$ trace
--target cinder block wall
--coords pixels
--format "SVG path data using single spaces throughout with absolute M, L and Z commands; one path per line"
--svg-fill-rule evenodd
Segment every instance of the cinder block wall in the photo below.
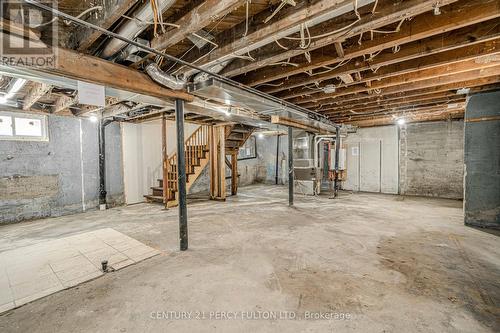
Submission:
M 400 194 L 459 199 L 463 199 L 464 151 L 464 126 L 463 121 L 440 121 L 433 122 L 409 124 L 400 131 Z
M 466 110 L 465 121 L 465 166 L 466 170 L 465 181 L 465 196 L 464 200 L 465 216 L 465 224 L 483 227 L 500 228 L 500 91 L 478 94 L 470 97 Z
M 25 220 L 76 213 L 96 208 L 98 204 L 98 129 L 97 124 L 84 119 L 52 115 L 48 116 L 49 142 L 0 140 L 0 224 Z M 123 204 L 123 182 L 121 140 L 119 124 L 110 124 L 106 129 L 106 183 L 108 194 L 108 201 L 111 206 Z

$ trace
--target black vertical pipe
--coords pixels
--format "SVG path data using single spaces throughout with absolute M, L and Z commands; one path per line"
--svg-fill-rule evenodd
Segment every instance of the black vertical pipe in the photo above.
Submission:
M 184 101 L 180 99 L 176 99 L 175 102 L 176 122 L 177 140 L 177 159 L 178 181 L 179 209 L 179 221 L 180 243 L 180 250 L 184 251 L 188 249 L 188 235 L 187 214 L 186 181 L 186 171 L 184 139 Z
M 288 179 L 289 185 L 289 206 L 293 206 L 294 198 L 294 176 L 293 155 L 293 129 L 292 127 L 288 127 L 288 161 L 289 181 Z
M 280 136 L 278 133 L 277 138 L 276 156 L 275 174 L 275 181 L 276 185 L 278 185 L 279 163 L 279 150 L 280 140 Z
M 105 164 L 105 127 L 111 122 L 108 120 L 104 120 L 100 119 L 98 125 L 98 131 L 99 165 L 99 205 L 107 205 L 107 193 L 105 183 L 106 179 Z
M 336 127 L 336 131 L 335 152 L 335 168 L 334 189 L 334 197 L 338 197 L 339 184 L 339 180 L 338 182 L 339 176 L 339 167 L 340 147 L 340 127 Z

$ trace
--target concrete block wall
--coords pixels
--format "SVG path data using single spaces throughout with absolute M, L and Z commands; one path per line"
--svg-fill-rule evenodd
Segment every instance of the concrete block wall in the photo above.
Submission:
M 98 204 L 98 125 L 88 120 L 50 115 L 48 118 L 49 142 L 0 140 L 0 223 L 4 223 L 76 213 L 96 208 Z M 118 124 L 111 124 L 106 129 L 106 183 L 108 194 L 108 201 L 111 206 L 123 204 L 123 184 L 121 134 Z
M 465 190 L 464 194 L 465 224 L 475 226 L 500 229 L 500 91 L 471 95 L 466 108 L 465 121 Z
M 411 123 L 400 129 L 400 194 L 459 199 L 463 199 L 463 190 L 464 130 L 464 121 L 437 121 L 439 122 Z

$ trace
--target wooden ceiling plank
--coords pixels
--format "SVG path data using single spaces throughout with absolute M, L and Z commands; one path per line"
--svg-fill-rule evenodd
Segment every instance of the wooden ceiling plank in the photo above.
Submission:
M 318 83 L 336 78 L 339 74 L 344 73 L 352 74 L 359 71 L 363 71 L 380 68 L 402 62 L 453 50 L 465 47 L 472 47 L 477 44 L 494 40 L 500 38 L 500 26 L 498 20 L 493 20 L 484 24 L 476 25 L 455 30 L 451 33 L 447 33 L 427 38 L 407 44 L 401 47 L 400 51 L 396 53 L 390 52 L 382 53 L 377 56 L 371 61 L 361 61 L 357 59 L 327 73 L 310 77 L 306 75 L 296 75 L 281 82 L 277 81 L 272 82 L 275 86 L 263 86 L 260 90 L 269 93 L 276 93 L 280 91 L 292 89 L 301 86 L 318 82 Z
M 383 98 L 392 99 L 406 97 L 410 97 L 436 93 L 450 91 L 455 91 L 462 88 L 474 88 L 494 84 L 500 81 L 500 75 L 495 75 L 480 77 L 474 77 L 475 72 L 465 78 L 466 76 L 462 75 L 458 81 L 426 88 L 418 89 L 411 91 L 402 90 L 397 92 L 391 91 L 387 92 L 383 91 L 379 94 L 373 95 L 364 94 L 366 95 L 357 94 L 351 95 L 343 98 L 324 100 L 323 99 L 322 104 L 314 102 L 301 106 L 303 107 L 312 109 L 312 108 L 336 104 L 348 104 L 352 102 L 362 102 L 368 100 L 372 100 L 376 98 Z
M 496 40 L 474 45 L 470 47 L 464 47 L 432 55 L 419 58 L 420 59 L 409 60 L 380 68 L 375 71 L 368 70 L 360 80 L 351 83 L 359 84 L 365 82 L 373 82 L 373 85 L 369 87 L 364 87 L 368 90 L 376 88 L 377 81 L 389 78 L 395 76 L 399 76 L 415 72 L 420 72 L 425 69 L 437 68 L 441 66 L 450 65 L 466 61 L 500 55 L 500 38 Z M 283 92 L 275 96 L 285 99 L 290 99 L 299 97 L 305 94 L 310 95 L 314 95 L 314 91 L 297 88 L 292 90 Z M 337 89 L 351 85 L 349 84 L 337 85 Z M 327 81 L 324 85 L 335 83 Z
M 451 119 L 463 119 L 465 110 L 463 109 L 459 109 L 445 112 L 440 111 L 428 112 L 417 114 L 405 117 L 406 123 L 433 121 Z M 391 125 L 395 124 L 395 118 L 392 116 L 386 116 L 384 117 L 380 117 L 376 119 L 355 121 L 345 121 L 344 123 L 359 127 L 367 127 L 380 126 Z
M 363 41 L 361 45 L 355 45 L 345 49 L 345 57 L 341 58 L 331 56 L 328 51 L 321 49 L 311 53 L 312 61 L 300 64 L 296 67 L 264 67 L 268 65 L 288 58 L 288 56 L 282 58 L 283 52 L 275 59 L 263 61 L 250 62 L 246 65 L 234 63 L 238 68 L 233 72 L 224 71 L 223 75 L 232 76 L 239 75 L 254 70 L 258 70 L 241 78 L 241 82 L 253 86 L 291 76 L 301 74 L 314 69 L 335 64 L 339 62 L 369 54 L 374 54 L 380 50 L 389 49 L 395 46 L 413 42 L 428 37 L 493 19 L 500 17 L 500 5 L 498 1 L 490 0 L 462 0 L 448 6 L 449 10 L 443 11 L 441 15 L 436 16 L 429 12 L 415 17 L 409 22 L 405 22 L 398 32 L 390 34 L 377 34 L 373 40 Z
M 367 113 L 374 112 L 381 110 L 397 108 L 406 108 L 426 106 L 430 106 L 446 104 L 451 103 L 461 103 L 465 101 L 465 96 L 461 95 L 455 95 L 454 97 L 437 99 L 406 102 L 387 104 L 381 105 L 362 108 L 355 108 L 339 110 L 334 110 L 323 113 L 331 118 L 332 117 L 340 117 L 350 115 L 358 115 L 363 113 Z
M 246 0 L 206 0 L 177 21 L 174 23 L 180 27 L 178 28 L 174 28 L 166 33 L 154 38 L 151 42 L 152 47 L 158 50 L 163 50 L 180 42 L 185 39 L 188 35 L 199 31 L 221 17 L 245 4 Z
M 292 103 L 301 104 L 312 102 L 320 102 L 321 100 L 339 97 L 379 89 L 384 92 L 391 91 L 395 92 L 421 89 L 453 82 L 464 81 L 463 77 L 470 77 L 475 74 L 479 77 L 490 76 L 500 74 L 500 62 L 477 63 L 473 60 L 463 62 L 419 71 L 397 76 L 374 82 L 372 80 L 372 87 L 368 88 L 363 85 L 359 85 L 347 87 L 332 94 L 323 94 L 316 96 L 300 99 L 291 100 Z
M 289 6 L 284 8 L 268 22 L 264 24 L 264 19 L 269 16 L 269 11 L 265 10 L 255 15 L 250 20 L 255 23 L 249 26 L 249 30 L 247 36 L 242 36 L 245 30 L 246 22 L 241 23 L 217 37 L 215 42 L 220 46 L 200 58 L 200 55 L 193 55 L 185 59 L 189 61 L 193 61 L 199 58 L 196 64 L 203 67 L 208 68 L 218 63 L 234 58 L 235 52 L 252 48 L 274 38 L 278 33 L 291 29 L 334 10 L 348 5 L 352 5 L 352 0 L 318 0 L 313 2 L 305 1 L 298 2 L 295 7 Z M 195 72 L 187 69 L 177 73 L 189 76 Z

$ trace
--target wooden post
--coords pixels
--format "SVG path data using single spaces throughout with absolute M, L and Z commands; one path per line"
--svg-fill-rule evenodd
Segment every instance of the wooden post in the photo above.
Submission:
M 231 178 L 232 176 L 231 183 L 231 195 L 237 195 L 238 183 L 239 179 L 238 177 L 237 158 L 237 152 L 233 152 L 231 155 Z
M 168 167 L 168 163 L 167 140 L 167 122 L 166 115 L 167 114 L 163 113 L 162 118 L 162 148 L 163 170 L 163 200 L 165 209 L 168 209 L 169 190 L 168 181 L 169 183 L 168 171 L 169 173 Z
M 218 126 L 219 144 L 218 169 L 219 183 L 219 191 L 218 200 L 226 200 L 226 180 L 225 149 L 225 132 L 226 126 Z
M 215 199 L 217 195 L 217 140 L 217 136 L 215 135 L 215 131 L 214 126 L 209 126 L 208 135 L 209 154 L 210 176 L 210 199 Z

